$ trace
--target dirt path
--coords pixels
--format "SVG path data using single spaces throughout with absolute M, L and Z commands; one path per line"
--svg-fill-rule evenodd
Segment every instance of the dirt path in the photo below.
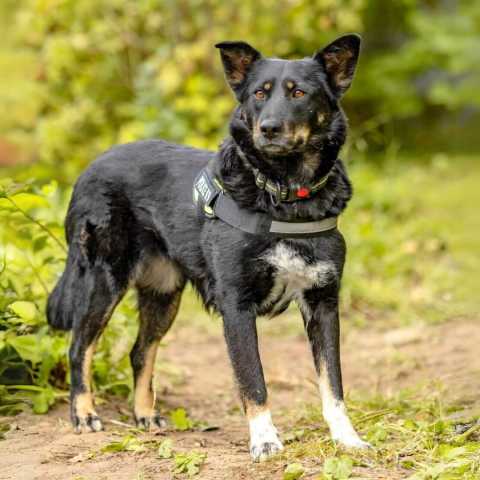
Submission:
M 198 478 L 211 480 L 230 479 L 280 479 L 285 466 L 281 459 L 260 465 L 252 465 L 248 455 L 246 424 L 239 410 L 221 331 L 192 336 L 187 329 L 176 329 L 159 355 L 175 368 L 161 368 L 156 380 L 163 409 L 184 407 L 193 418 L 218 426 L 218 430 L 207 432 L 175 432 L 170 429 L 160 434 L 142 434 L 142 440 L 172 438 L 176 448 L 206 452 L 208 456 Z M 405 328 L 384 333 L 368 330 L 352 330 L 343 340 L 344 383 L 347 391 L 391 394 L 401 388 L 439 380 L 448 386 L 445 393 L 452 399 L 478 401 L 480 390 L 479 374 L 480 370 L 480 322 L 453 321 L 443 325 L 418 328 Z M 74 435 L 68 422 L 67 404 L 57 406 L 48 415 L 40 416 L 24 413 L 10 420 L 16 427 L 0 445 L 0 479 L 19 480 L 41 479 L 56 480 L 77 479 L 100 480 L 171 479 L 171 461 L 158 459 L 152 449 L 142 453 L 122 452 L 111 454 L 99 454 L 100 449 L 109 442 L 121 439 L 128 431 L 110 421 L 118 421 L 127 409 L 126 402 L 117 400 L 99 406 L 99 412 L 106 422 L 106 431 L 94 434 Z M 284 433 L 289 430 L 288 415 L 306 403 L 317 401 L 315 377 L 307 345 L 303 336 L 279 337 L 261 335 L 262 352 L 274 418 L 280 431 Z M 377 473 L 373 478 L 394 478 Z

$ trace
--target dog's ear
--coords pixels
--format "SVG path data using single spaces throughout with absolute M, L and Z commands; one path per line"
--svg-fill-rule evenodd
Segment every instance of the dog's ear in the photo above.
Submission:
M 350 86 L 352 82 L 360 50 L 361 37 L 356 34 L 350 34 L 338 38 L 323 49 L 315 54 L 313 58 L 323 66 L 327 74 L 329 83 L 335 95 L 339 97 L 344 94 Z
M 221 57 L 227 81 L 239 100 L 248 73 L 255 62 L 262 58 L 261 54 L 247 43 L 238 41 L 227 41 L 216 44 L 215 47 L 220 49 Z

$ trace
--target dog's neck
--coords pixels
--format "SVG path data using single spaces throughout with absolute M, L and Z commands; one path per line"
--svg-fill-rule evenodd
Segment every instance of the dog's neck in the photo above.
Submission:
M 337 157 L 338 149 L 326 148 L 289 157 L 276 159 L 274 167 L 259 155 L 248 140 L 229 137 L 224 141 L 216 158 L 213 170 L 227 192 L 236 202 L 242 208 L 269 213 L 275 220 L 294 221 L 298 219 L 309 219 L 318 220 L 331 216 L 339 215 L 346 205 L 351 196 L 351 186 L 342 163 Z M 313 183 L 331 171 L 328 181 L 322 189 L 317 192 L 310 198 L 288 203 L 284 202 L 276 203 L 267 191 L 258 188 L 255 179 L 254 169 L 257 169 L 270 178 L 283 184 Z

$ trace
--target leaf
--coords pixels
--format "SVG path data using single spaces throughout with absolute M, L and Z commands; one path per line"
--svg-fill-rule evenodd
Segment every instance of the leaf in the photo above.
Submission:
M 28 323 L 32 323 L 35 318 L 37 314 L 37 310 L 35 305 L 33 302 L 25 301 L 16 301 L 11 304 L 7 307 L 19 317 Z
M 41 235 L 36 238 L 35 239 L 33 243 L 33 252 L 36 253 L 44 249 L 47 244 L 48 236 L 46 235 Z
M 104 453 L 118 452 L 127 451 L 131 451 L 136 453 L 141 452 L 145 450 L 145 445 L 138 439 L 132 435 L 126 435 L 121 442 L 112 442 L 103 447 L 101 450 Z
M 293 463 L 288 465 L 284 471 L 283 478 L 283 480 L 296 480 L 302 477 L 305 471 L 303 467 L 300 463 Z
M 186 473 L 190 477 L 197 475 L 200 471 L 200 467 L 204 462 L 207 456 L 207 453 L 201 453 L 194 451 L 186 453 L 181 453 L 175 454 L 174 460 L 175 464 L 174 473 Z
M 38 414 L 42 414 L 47 413 L 50 407 L 54 404 L 55 400 L 54 393 L 50 388 L 47 388 L 42 391 L 36 394 L 33 398 L 33 403 L 32 408 L 34 413 Z
M 26 193 L 22 192 L 14 195 L 12 198 L 17 206 L 23 210 L 29 210 L 33 208 L 44 207 L 48 207 L 49 205 L 47 200 L 43 197 L 33 193 Z
M 332 480 L 345 480 L 350 478 L 353 468 L 353 462 L 351 458 L 343 454 L 340 458 L 327 458 L 324 463 L 323 475 L 325 479 Z
M 42 351 L 41 346 L 36 335 L 28 334 L 30 335 L 26 335 L 14 337 L 9 337 L 7 341 L 17 352 L 22 359 L 32 362 L 34 364 L 39 363 L 42 359 Z
M 157 452 L 159 457 L 165 459 L 172 458 L 173 454 L 173 443 L 171 439 L 165 439 L 159 446 Z
M 184 408 L 178 408 L 170 413 L 170 419 L 176 430 L 183 431 L 193 428 L 193 422 L 189 418 Z

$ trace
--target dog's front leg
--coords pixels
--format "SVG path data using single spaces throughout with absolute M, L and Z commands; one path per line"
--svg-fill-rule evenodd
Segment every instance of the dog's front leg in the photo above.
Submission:
M 232 365 L 239 390 L 244 410 L 248 419 L 250 432 L 250 453 L 254 461 L 263 461 L 283 449 L 282 444 L 278 438 L 277 431 L 272 422 L 270 411 L 267 405 L 267 392 L 258 348 L 258 344 L 255 315 L 251 312 L 235 308 L 230 305 L 223 309 L 224 327 L 224 332 Z
M 360 438 L 351 423 L 344 403 L 342 381 L 339 339 L 338 289 L 334 284 L 325 288 L 312 290 L 305 295 L 306 302 L 302 307 L 302 313 L 304 318 L 305 326 L 311 347 L 315 366 L 318 376 L 320 392 L 322 400 L 322 412 L 331 432 L 332 438 L 347 447 L 362 448 L 370 446 Z

